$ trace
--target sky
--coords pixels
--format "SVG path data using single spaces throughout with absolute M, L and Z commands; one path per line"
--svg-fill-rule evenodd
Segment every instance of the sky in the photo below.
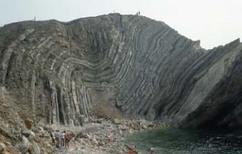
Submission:
M 123 14 L 136 14 L 136 12 L 140 11 L 141 15 L 160 21 L 164 22 L 176 30 L 181 34 L 193 40 L 201 40 L 201 46 L 207 49 L 226 44 L 238 38 L 242 38 L 242 0 L 0 0 L 0 26 L 10 23 L 19 21 L 36 19 L 37 20 L 41 20 L 56 19 L 62 21 L 71 21 L 71 20 L 83 17 L 94 16 L 116 12 Z

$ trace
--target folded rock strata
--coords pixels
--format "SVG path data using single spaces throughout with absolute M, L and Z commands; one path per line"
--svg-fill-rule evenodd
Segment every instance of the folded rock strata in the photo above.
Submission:
M 53 20 L 47 21 L 27 21 L 6 25 L 0 29 L 0 86 L 6 89 L 11 96 L 18 100 L 18 105 L 24 110 L 26 114 L 34 119 L 43 120 L 48 123 L 71 125 L 81 125 L 82 116 L 90 117 L 100 106 L 119 111 L 126 117 L 139 118 L 164 121 L 182 127 L 242 127 L 242 121 L 240 117 L 242 112 L 242 63 L 242 45 L 238 39 L 224 46 L 220 46 L 210 50 L 206 50 L 200 47 L 200 42 L 191 40 L 181 35 L 163 22 L 158 22 L 142 16 L 110 14 L 96 17 L 84 18 L 65 23 Z

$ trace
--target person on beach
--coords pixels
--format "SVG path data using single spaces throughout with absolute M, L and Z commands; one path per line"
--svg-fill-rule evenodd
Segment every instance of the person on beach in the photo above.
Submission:
M 55 144 L 56 140 L 55 142 L 55 135 L 52 129 L 51 131 L 50 129 L 49 133 L 51 138 L 52 144 Z
M 56 130 L 54 134 L 55 140 L 55 144 L 58 149 L 60 146 L 60 134 L 59 130 Z
M 66 132 L 65 135 L 65 147 L 68 148 L 69 148 L 69 144 L 73 137 L 74 139 L 75 135 L 73 132 Z
M 63 131 L 61 134 L 61 146 L 66 147 L 65 141 L 66 131 Z

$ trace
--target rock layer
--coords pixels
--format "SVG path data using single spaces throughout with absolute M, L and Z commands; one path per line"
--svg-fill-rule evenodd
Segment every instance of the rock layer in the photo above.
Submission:
M 191 40 L 181 35 L 164 23 L 141 16 L 110 14 L 102 16 L 80 19 L 65 23 L 53 20 L 49 21 L 28 21 L 6 25 L 0 29 L 0 84 L 15 98 L 19 101 L 18 105 L 36 120 L 43 120 L 49 123 L 80 125 L 83 116 L 88 117 L 103 105 L 111 110 L 118 110 L 125 116 L 135 118 L 144 118 L 152 120 L 160 120 L 184 127 L 215 127 L 219 126 L 230 127 L 241 127 L 242 123 L 240 119 L 241 111 L 241 94 L 242 80 L 241 74 L 242 70 L 241 59 L 242 45 L 238 39 L 224 46 L 220 46 L 211 50 L 206 50 L 200 47 L 200 42 Z

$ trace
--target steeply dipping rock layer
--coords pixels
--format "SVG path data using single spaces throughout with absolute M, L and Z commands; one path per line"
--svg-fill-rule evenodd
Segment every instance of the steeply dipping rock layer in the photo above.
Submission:
M 32 118 L 50 123 L 80 125 L 84 116 L 88 117 L 103 107 L 113 114 L 119 114 L 119 110 L 126 117 L 139 117 L 154 120 L 161 120 L 185 127 L 210 127 L 214 126 L 237 127 L 242 126 L 241 114 L 242 70 L 241 59 L 242 45 L 238 39 L 226 45 L 218 47 L 211 50 L 206 50 L 200 47 L 199 41 L 193 41 L 181 35 L 164 23 L 155 21 L 142 16 L 111 14 L 109 15 L 79 19 L 71 22 L 65 23 L 52 20 L 39 22 L 31 21 L 16 23 L 4 26 L 0 30 L 0 76 L 1 86 L 6 88 L 11 95 L 19 101 L 18 105 L 22 107 Z

